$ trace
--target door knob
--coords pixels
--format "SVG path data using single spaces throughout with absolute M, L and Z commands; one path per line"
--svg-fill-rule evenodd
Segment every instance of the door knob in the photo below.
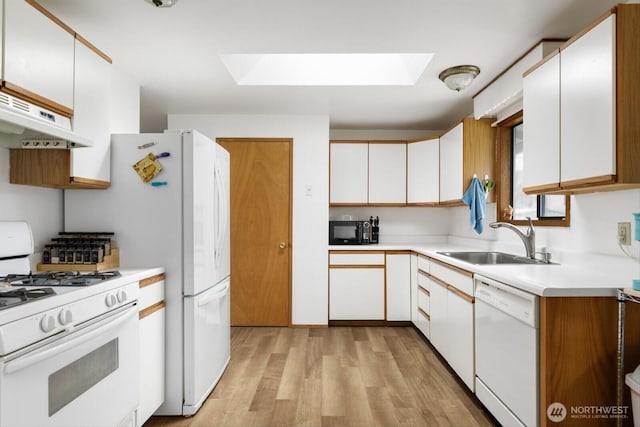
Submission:
M 281 249 L 285 249 L 287 246 L 288 245 L 284 242 L 280 242 L 279 244 L 279 248 Z

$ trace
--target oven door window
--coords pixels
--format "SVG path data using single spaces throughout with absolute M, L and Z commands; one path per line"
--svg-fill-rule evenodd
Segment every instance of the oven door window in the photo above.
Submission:
M 124 420 L 131 419 L 139 400 L 138 365 L 139 361 L 138 340 L 139 335 L 137 305 L 133 305 L 98 319 L 85 327 L 80 327 L 57 340 L 5 360 L 0 360 L 0 425 L 23 426 L 45 425 L 50 426 L 65 426 L 76 425 L 89 426 L 120 425 Z
M 118 351 L 118 339 L 116 338 L 94 350 L 86 355 L 55 372 L 49 376 L 49 416 L 54 414 L 112 373 L 118 369 L 119 354 Z

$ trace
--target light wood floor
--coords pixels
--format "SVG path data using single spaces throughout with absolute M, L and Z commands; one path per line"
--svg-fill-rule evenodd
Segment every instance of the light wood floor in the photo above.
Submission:
M 455 427 L 494 426 L 493 422 L 415 330 L 409 327 L 333 327 L 324 329 L 268 328 L 233 327 L 232 332 L 232 350 L 231 361 L 224 375 L 199 412 L 194 417 L 152 417 L 144 427 L 171 426 L 179 427 L 194 426 L 217 427 L 328 426 L 451 426 Z

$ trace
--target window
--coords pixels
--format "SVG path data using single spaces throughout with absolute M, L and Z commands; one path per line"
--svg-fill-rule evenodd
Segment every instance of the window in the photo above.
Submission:
M 516 224 L 526 224 L 526 217 L 531 217 L 537 226 L 569 226 L 570 196 L 560 195 L 528 195 L 523 192 L 523 161 L 524 155 L 523 116 L 520 112 L 499 123 L 498 128 L 498 163 L 500 184 L 497 195 L 497 217 L 499 221 L 507 221 Z

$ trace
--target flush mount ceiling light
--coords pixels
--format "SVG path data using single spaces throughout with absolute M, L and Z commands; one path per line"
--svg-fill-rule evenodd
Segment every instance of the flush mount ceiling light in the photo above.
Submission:
M 171 7 L 176 4 L 178 0 L 144 0 L 148 3 L 158 8 L 166 8 Z
M 397 86 L 415 85 L 417 81 L 433 56 L 430 52 L 420 54 L 221 54 L 220 58 L 238 85 L 313 86 L 376 86 L 380 85 Z
M 480 73 L 480 69 L 473 65 L 461 65 L 446 69 L 439 74 L 439 79 L 443 81 L 447 87 L 458 92 L 469 86 L 475 77 Z

